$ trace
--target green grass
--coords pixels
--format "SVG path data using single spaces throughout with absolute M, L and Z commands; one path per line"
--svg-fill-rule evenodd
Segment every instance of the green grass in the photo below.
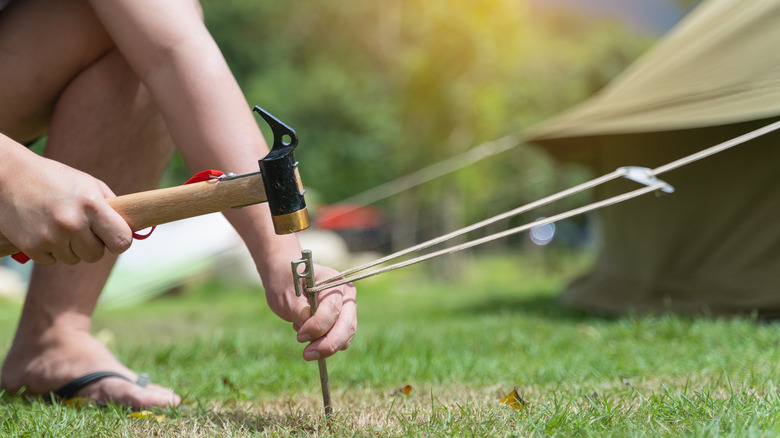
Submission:
M 164 296 L 138 307 L 98 310 L 94 329 L 131 368 L 150 373 L 156 382 L 174 387 L 184 397 L 183 408 L 158 412 L 164 419 L 128 418 L 129 411 L 114 406 L 107 408 L 67 406 L 5 394 L 0 400 L 0 436 L 249 436 L 254 435 L 475 436 L 775 436 L 780 434 L 780 401 L 775 375 L 778 369 L 780 326 L 746 319 L 717 319 L 668 316 L 603 319 L 559 307 L 554 295 L 587 261 L 583 257 L 561 256 L 552 260 L 518 255 L 471 257 L 459 278 L 447 282 L 437 279 L 426 264 L 359 282 L 359 331 L 350 349 L 327 360 L 336 412 L 330 433 L 322 417 L 316 364 L 304 362 L 292 328 L 268 311 L 261 291 L 202 282 L 177 295 Z M 1 344 L 7 349 L 18 313 L 18 305 L 0 305 Z M 517 410 L 497 402 L 515 387 L 529 405 Z M 408 384 L 413 388 L 410 396 L 396 395 L 393 390 Z

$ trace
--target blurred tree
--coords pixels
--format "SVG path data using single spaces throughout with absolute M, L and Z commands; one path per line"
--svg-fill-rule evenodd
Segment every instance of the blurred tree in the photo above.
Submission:
M 202 0 L 207 23 L 252 104 L 263 106 L 299 131 L 300 145 L 297 154 L 304 183 L 320 202 L 334 202 L 462 152 L 479 143 L 524 130 L 594 93 L 646 48 L 651 41 L 611 23 L 595 24 L 561 12 L 535 10 L 522 0 L 398 0 L 390 2 L 355 2 L 343 0 L 324 0 L 316 2 L 282 2 L 267 0 Z M 401 245 L 427 238 L 524 203 L 568 181 L 544 155 L 533 150 L 518 149 L 413 190 L 386 202 L 409 230 L 395 234 L 406 239 Z
M 294 2 L 214 0 L 203 2 L 207 22 L 247 95 L 250 103 L 261 105 L 298 131 L 301 144 L 295 155 L 303 163 L 301 170 L 304 183 L 318 194 L 323 202 L 332 202 L 386 181 L 389 175 L 398 174 L 388 167 L 387 155 L 393 153 L 388 147 L 397 129 L 385 79 L 381 73 L 383 59 L 375 55 L 379 41 L 371 38 L 371 21 L 378 21 L 379 10 L 374 6 L 342 1 Z
M 648 46 L 649 40 L 634 36 L 616 24 L 593 25 L 575 16 L 529 8 L 526 3 L 513 0 L 459 1 L 456 8 L 448 0 L 406 0 L 394 3 L 399 24 L 396 67 L 389 72 L 402 131 L 408 134 L 396 139 L 398 167 L 403 174 L 463 152 L 473 146 L 531 126 L 597 91 Z M 394 208 L 416 233 L 402 232 L 394 233 L 400 240 L 396 246 L 405 247 L 413 242 L 436 236 L 537 198 L 566 180 L 555 175 L 556 168 L 539 153 L 515 151 L 484 163 L 461 170 L 454 176 L 423 186 L 399 200 Z

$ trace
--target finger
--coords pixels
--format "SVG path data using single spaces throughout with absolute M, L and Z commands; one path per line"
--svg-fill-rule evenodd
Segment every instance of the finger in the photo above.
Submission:
M 308 342 L 324 335 L 333 327 L 338 318 L 342 308 L 342 293 L 338 288 L 322 293 L 316 312 L 308 319 L 304 323 L 298 333 L 298 342 Z
M 66 261 L 71 257 L 76 257 L 70 251 L 69 244 L 65 238 L 59 238 L 52 233 L 45 231 L 37 233 L 37 240 L 30 242 L 22 240 L 14 243 L 23 253 L 37 264 L 46 265 L 51 265 L 56 263 L 60 260 Z M 63 251 L 63 247 L 68 248 Z
M 58 245 L 54 247 L 51 253 L 57 261 L 62 262 L 66 264 L 71 265 L 77 264 L 80 260 L 75 254 L 72 249 L 70 243 L 62 245 Z
M 347 299 L 344 303 L 340 317 L 329 332 L 324 336 L 316 340 L 307 346 L 304 350 L 304 359 L 311 360 L 328 357 L 339 351 L 347 350 L 353 338 L 357 328 L 357 320 L 356 307 L 354 299 Z
M 101 240 L 93 233 L 91 229 L 80 231 L 78 234 L 71 242 L 71 248 L 73 252 L 79 259 L 89 263 L 94 263 L 101 259 L 105 252 L 105 246 L 102 240 Z
M 331 339 L 331 333 L 314 341 L 304 348 L 303 354 L 304 360 L 313 360 L 330 357 L 339 351 L 347 350 L 355 334 L 341 324 L 334 325 L 334 330 L 340 327 L 344 327 L 344 330 L 337 330 L 339 331 L 343 331 L 346 336 L 343 340 L 339 340 Z M 334 337 L 338 335 L 335 332 Z
M 33 247 L 28 245 L 23 241 L 18 242 L 14 242 L 17 248 L 25 255 L 36 264 L 47 265 L 55 264 L 57 260 L 55 259 L 53 255 L 41 246 L 39 245 Z
M 92 229 L 94 233 L 104 244 L 109 251 L 115 254 L 120 254 L 129 248 L 132 242 L 132 231 L 123 218 L 106 203 L 102 203 L 95 211 L 91 224 Z
M 347 350 L 354 337 L 354 331 L 344 324 L 337 323 L 332 331 L 325 336 L 318 339 L 304 348 L 303 354 L 304 360 L 313 360 L 330 357 L 339 351 Z M 344 339 L 330 339 L 340 337 Z
M 24 252 L 34 263 L 44 265 L 50 265 L 54 264 L 58 261 L 51 253 L 45 252 L 38 252 L 26 251 Z

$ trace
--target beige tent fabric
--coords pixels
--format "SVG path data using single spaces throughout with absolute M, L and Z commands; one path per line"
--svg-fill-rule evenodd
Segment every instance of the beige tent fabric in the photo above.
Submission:
M 598 256 L 591 270 L 568 286 L 561 296 L 562 302 L 569 306 L 607 314 L 630 312 L 671 312 L 717 314 L 747 314 L 755 312 L 765 316 L 780 316 L 780 133 L 774 133 L 659 177 L 677 189 L 673 194 L 648 195 L 598 211 Z M 653 168 L 762 126 L 763 120 L 733 125 L 642 135 L 613 135 L 594 138 L 590 147 L 595 151 L 593 166 L 601 174 L 628 164 Z M 602 199 L 636 188 L 636 182 L 619 180 L 597 188 L 595 197 Z
M 597 95 L 543 126 L 530 136 L 539 141 L 598 135 L 675 130 L 734 123 L 765 118 L 780 114 L 780 0 L 708 0 L 694 10 L 658 44 Z M 549 146 L 555 151 L 556 144 L 550 141 Z
M 571 306 L 607 313 L 671 311 L 716 314 L 756 313 L 780 317 L 780 133 L 776 132 L 704 160 L 660 176 L 676 188 L 675 194 L 643 197 L 598 211 L 599 253 L 592 270 L 573 282 L 562 294 L 562 301 Z M 707 0 L 698 7 L 665 38 L 600 93 L 538 129 L 530 138 L 559 158 L 587 163 L 598 175 L 629 165 L 653 168 L 750 131 L 780 118 L 780 0 Z M 598 199 L 626 191 L 637 184 L 620 180 L 595 191 Z

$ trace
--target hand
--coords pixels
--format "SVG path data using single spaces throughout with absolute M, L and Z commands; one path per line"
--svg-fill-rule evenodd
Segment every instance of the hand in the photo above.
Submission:
M 23 150 L 11 156 L 15 164 L 13 168 L 3 169 L 0 186 L 0 232 L 18 248 L 38 264 L 53 264 L 59 261 L 68 264 L 74 264 L 80 261 L 95 262 L 102 258 L 106 248 L 113 253 L 122 253 L 132 244 L 132 232 L 125 220 L 105 202 L 105 198 L 114 196 L 113 192 L 102 182 L 87 174 L 59 163 Z
M 302 343 L 311 342 L 304 348 L 303 355 L 304 359 L 311 360 L 328 357 L 339 351 L 347 349 L 353 338 L 357 327 L 356 298 L 356 289 L 351 283 L 318 293 L 318 309 L 312 317 L 305 292 L 300 298 L 295 296 L 291 270 L 287 277 L 286 285 L 281 285 L 277 291 L 266 288 L 266 298 L 272 310 L 283 319 L 293 323 L 293 328 L 297 333 L 297 340 Z M 315 264 L 315 279 L 322 279 L 337 273 L 332 269 Z

